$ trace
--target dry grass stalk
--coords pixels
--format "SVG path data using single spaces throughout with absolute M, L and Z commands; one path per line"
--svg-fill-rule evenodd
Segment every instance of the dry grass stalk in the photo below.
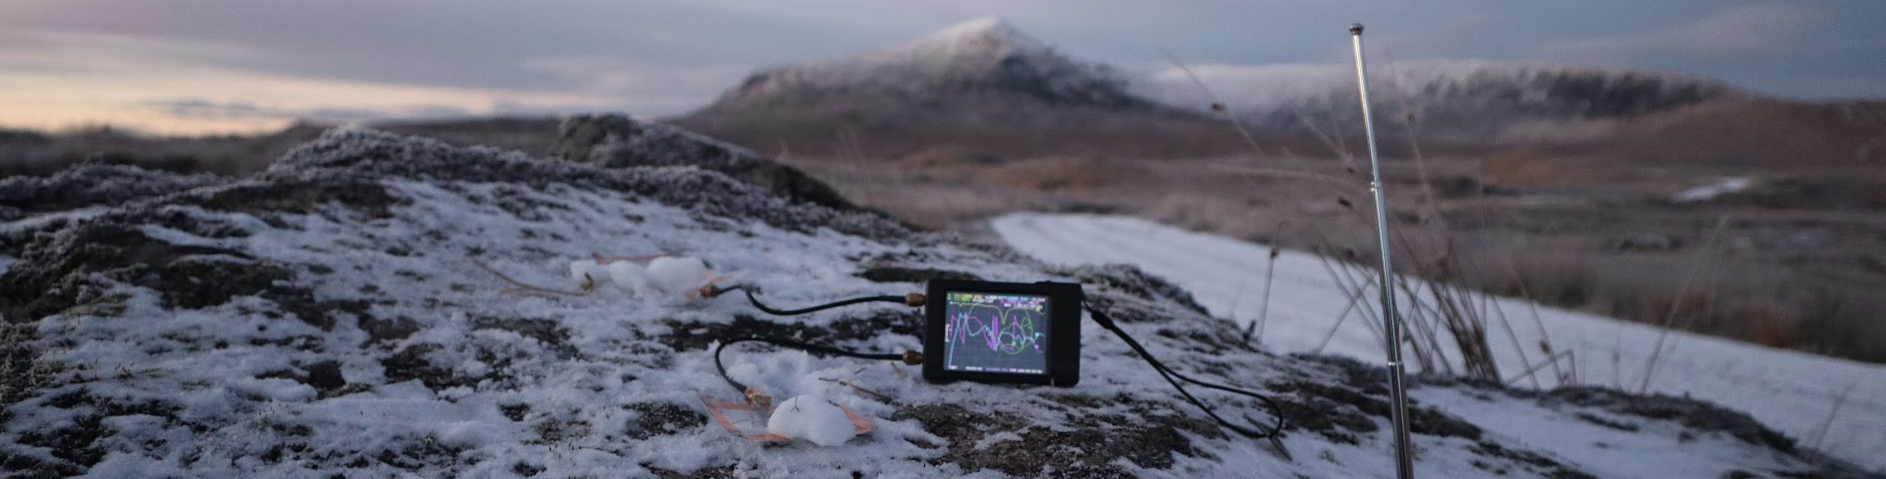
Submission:
M 472 261 L 475 265 L 503 281 L 512 285 L 512 287 L 502 290 L 501 294 L 547 294 L 579 297 L 588 295 L 594 291 L 595 280 L 586 275 L 580 291 L 570 291 L 560 290 L 528 284 L 513 278 L 480 261 L 473 259 Z
M 1715 227 L 1708 236 L 1703 246 L 1697 250 L 1696 257 L 1689 271 L 1685 276 L 1662 322 L 1660 330 L 1649 357 L 1646 361 L 1644 371 L 1637 389 L 1638 394 L 1646 392 L 1661 358 L 1662 351 L 1677 314 L 1681 311 L 1683 300 L 1692 284 L 1697 272 L 1701 267 L 1708 252 L 1728 224 L 1729 219 L 1726 215 L 1720 217 Z

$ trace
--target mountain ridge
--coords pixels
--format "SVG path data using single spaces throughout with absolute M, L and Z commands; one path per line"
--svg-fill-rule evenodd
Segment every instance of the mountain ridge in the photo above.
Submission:
M 1371 94 L 1380 121 L 1402 123 L 1411 116 L 1422 128 L 1447 133 L 1482 135 L 1498 132 L 1519 122 L 1568 122 L 1628 119 L 1719 99 L 1744 98 L 1754 96 L 1719 81 L 1671 72 L 1533 62 L 1508 62 L 1477 60 L 1433 60 L 1370 65 Z M 1194 109 L 1205 109 L 1200 83 L 1236 115 L 1256 128 L 1295 129 L 1313 125 L 1361 125 L 1354 66 L 1334 64 L 1209 65 L 1174 67 L 1154 72 L 1135 84 L 1135 92 L 1176 105 L 1197 105 Z
M 986 17 L 946 27 L 914 41 L 878 50 L 796 65 L 764 69 L 753 74 L 715 100 L 714 104 L 744 105 L 759 104 L 800 104 L 840 95 L 888 95 L 916 100 L 932 100 L 965 91 L 1019 91 L 1049 102 L 1089 103 L 1113 106 L 1131 106 L 1139 102 L 1124 92 L 1125 80 L 1103 64 L 1080 62 L 1059 54 L 1051 45 L 1028 35 L 999 17 Z
M 1072 59 L 1000 18 L 983 18 L 946 27 L 912 41 L 877 50 L 758 71 L 705 106 L 672 121 L 681 126 L 756 149 L 810 152 L 815 156 L 896 156 L 929 147 L 953 147 L 1023 156 L 1050 154 L 1109 154 L 1125 156 L 1195 156 L 1248 155 L 1253 151 L 1224 120 L 1229 113 L 1262 142 L 1294 151 L 1320 151 L 1332 146 L 1316 138 L 1361 132 L 1353 69 L 1338 64 L 1302 64 L 1177 66 L 1131 76 L 1105 63 Z M 1612 124 L 1713 101 L 1754 96 L 1718 81 L 1676 73 L 1529 62 L 1448 60 L 1375 64 L 1371 80 L 1378 121 L 1385 136 L 1420 136 L 1439 147 L 1480 148 L 1587 140 L 1614 133 Z
M 1006 155 L 1076 154 L 1144 155 L 1225 153 L 1243 148 L 1233 133 L 1208 115 L 1170 107 L 1129 92 L 1127 78 L 1108 65 L 1072 59 L 1000 19 L 984 18 L 954 25 L 903 44 L 857 54 L 759 71 L 705 106 L 670 122 L 753 149 L 827 156 L 897 156 L 933 146 L 953 146 Z

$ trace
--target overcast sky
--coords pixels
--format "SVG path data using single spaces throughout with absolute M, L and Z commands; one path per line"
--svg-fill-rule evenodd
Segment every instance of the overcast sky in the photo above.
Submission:
M 295 117 L 334 120 L 618 110 L 645 116 L 675 115 L 700 106 L 756 68 L 806 61 L 894 45 L 961 21 L 994 15 L 1080 59 L 1108 62 L 1128 71 L 1168 66 L 1161 48 L 1190 64 L 1332 63 L 1346 60 L 1348 23 L 1365 23 L 1371 63 L 1448 58 L 1539 61 L 1656 69 L 1716 78 L 1762 94 L 1798 99 L 1886 98 L 1886 4 L 1879 0 L 1781 2 L 1593 0 L 1546 2 L 1440 0 L 1424 2 L 1225 0 L 1154 1 L 1096 0 L 678 0 L 505 2 L 429 0 L 0 0 L 0 126 L 58 128 L 106 122 L 159 132 L 255 131 L 280 127 Z

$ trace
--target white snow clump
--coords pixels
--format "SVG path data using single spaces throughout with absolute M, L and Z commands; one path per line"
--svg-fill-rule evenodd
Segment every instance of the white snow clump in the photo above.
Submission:
M 784 401 L 775 408 L 767 424 L 768 432 L 789 438 L 808 440 L 821 446 L 836 446 L 844 443 L 856 435 L 857 429 L 842 409 L 822 398 L 810 395 L 800 395 Z
M 695 291 L 712 280 L 713 276 L 701 259 L 694 257 L 675 257 L 663 256 L 652 259 L 644 266 L 633 260 L 573 260 L 569 266 L 572 279 L 583 284 L 591 284 L 606 278 L 620 289 L 636 295 L 659 296 L 685 295 Z

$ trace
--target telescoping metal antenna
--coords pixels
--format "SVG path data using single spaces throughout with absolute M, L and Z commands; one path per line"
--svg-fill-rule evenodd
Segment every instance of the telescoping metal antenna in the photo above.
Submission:
M 1395 430 L 1396 463 L 1398 479 L 1411 479 L 1413 462 L 1408 421 L 1408 403 L 1401 349 L 1402 322 L 1396 308 L 1391 282 L 1392 269 L 1386 207 L 1376 138 L 1371 115 L 1368 82 L 1362 44 L 1363 25 L 1353 23 L 1349 28 L 1353 44 L 1362 112 L 1371 164 L 1372 182 L 1371 187 L 1376 215 L 1381 264 L 1378 286 L 1384 325 L 1389 382 L 1392 405 L 1391 421 Z

